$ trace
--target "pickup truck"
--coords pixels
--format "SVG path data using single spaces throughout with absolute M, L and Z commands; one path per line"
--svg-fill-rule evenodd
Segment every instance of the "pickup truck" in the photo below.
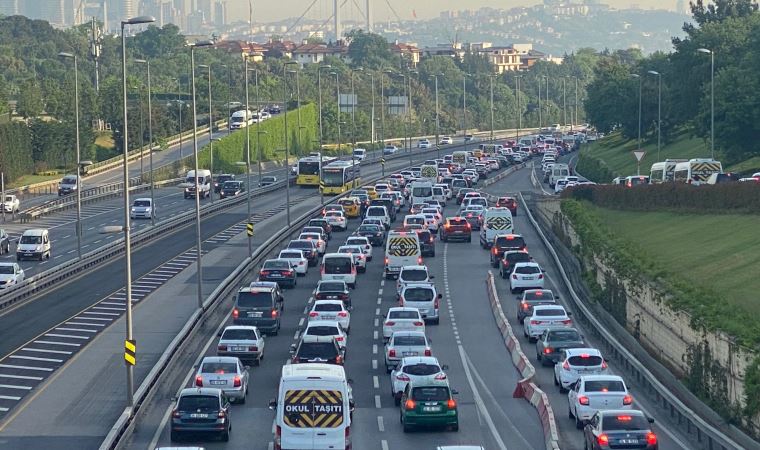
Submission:
M 20 205 L 19 199 L 14 195 L 6 194 L 4 198 L 2 207 L 5 213 L 9 213 L 14 214 L 18 213 Z

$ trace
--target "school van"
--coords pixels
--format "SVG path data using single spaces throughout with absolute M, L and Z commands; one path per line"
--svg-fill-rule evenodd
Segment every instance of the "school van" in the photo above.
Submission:
M 403 266 L 418 265 L 422 264 L 421 250 L 419 238 L 416 232 L 391 231 L 388 235 L 385 252 L 384 275 L 386 279 L 396 279 L 398 276 Z
M 651 166 L 650 173 L 650 184 L 657 184 L 674 181 L 674 173 L 676 165 L 679 163 L 689 161 L 684 159 L 667 159 L 664 161 L 655 163 Z
M 438 183 L 438 168 L 436 164 L 424 164 L 420 166 L 420 177 L 424 180 L 426 180 L 432 183 Z
M 212 185 L 212 176 L 210 171 L 206 169 L 198 170 L 197 178 L 198 182 L 199 198 L 207 198 L 210 196 Z M 194 198 L 196 186 L 195 184 L 196 174 L 194 170 L 187 171 L 185 182 L 184 197 L 185 199 Z
M 316 363 L 286 364 L 282 368 L 277 397 L 269 402 L 269 408 L 275 410 L 274 450 L 294 449 L 351 449 L 351 429 L 354 404 L 351 388 L 343 367 L 338 365 Z
M 708 158 L 699 158 L 697 159 L 690 159 L 689 161 L 677 163 L 674 170 L 674 181 L 696 185 L 705 184 L 712 174 L 717 173 L 723 173 L 721 162 Z
M 560 163 L 555 163 L 552 168 L 551 173 L 549 177 L 549 183 L 550 187 L 554 188 L 557 180 L 570 176 L 569 165 Z
M 446 203 L 447 197 L 444 187 L 440 186 L 435 186 L 435 184 L 432 188 L 432 194 L 433 200 L 434 200 L 441 202 L 445 207 Z
M 494 238 L 498 235 L 509 234 L 513 234 L 513 218 L 510 210 L 505 207 L 491 207 L 486 210 L 480 232 L 480 245 L 484 248 L 490 248 L 493 243 Z
M 38 259 L 41 261 L 45 259 L 50 259 L 51 245 L 48 229 L 30 229 L 25 231 L 19 239 L 16 249 L 17 262 L 23 259 Z
M 342 281 L 352 288 L 356 288 L 357 267 L 355 266 L 352 254 L 348 253 L 326 253 L 323 257 L 320 269 L 321 277 L 321 281 Z
M 426 200 L 433 200 L 433 183 L 429 181 L 414 181 L 411 185 L 410 190 L 410 194 L 411 204 L 425 203 Z

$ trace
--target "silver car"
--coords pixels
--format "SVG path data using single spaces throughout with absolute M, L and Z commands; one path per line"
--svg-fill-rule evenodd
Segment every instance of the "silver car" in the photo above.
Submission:
M 398 331 L 393 333 L 388 341 L 385 345 L 385 367 L 387 373 L 391 373 L 403 357 L 426 356 L 432 356 L 432 350 L 428 339 L 423 331 Z
M 195 380 L 195 387 L 207 387 L 219 389 L 232 401 L 236 401 L 241 403 L 245 403 L 248 388 L 249 374 L 246 366 L 243 365 L 239 358 L 227 356 L 209 356 L 204 357 L 197 370 Z
M 221 334 L 217 347 L 217 356 L 225 356 L 236 357 L 243 361 L 253 361 L 257 366 L 264 355 L 265 342 L 264 337 L 255 326 L 230 325 L 226 327 Z
M 409 382 L 421 380 L 432 380 L 441 381 L 447 378 L 444 371 L 449 369 L 446 365 L 440 365 L 436 357 L 428 356 L 416 356 L 414 357 L 403 357 L 396 367 L 390 375 L 392 391 L 391 393 L 394 398 L 394 402 L 398 407 L 402 394 Z
M 148 219 L 155 216 L 155 209 L 152 200 L 149 198 L 138 198 L 134 200 L 133 204 L 130 209 L 130 218 L 133 219 L 141 218 Z
M 425 323 L 418 309 L 405 307 L 391 307 L 389 310 L 383 322 L 383 338 L 387 341 L 395 331 L 425 331 Z
M 399 295 L 399 301 L 401 306 L 418 309 L 424 320 L 428 321 L 434 324 L 438 324 L 440 319 L 439 312 L 439 305 L 442 295 L 438 293 L 432 283 L 409 283 L 404 286 Z

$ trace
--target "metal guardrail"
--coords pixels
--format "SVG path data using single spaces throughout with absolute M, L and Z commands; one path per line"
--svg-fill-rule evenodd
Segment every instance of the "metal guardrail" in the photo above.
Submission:
M 702 448 L 726 450 L 733 449 L 743 449 L 748 447 L 739 444 L 722 432 L 707 422 L 675 396 L 673 392 L 660 382 L 650 370 L 646 367 L 607 329 L 603 323 L 594 317 L 593 313 L 576 293 L 557 253 L 549 241 L 528 207 L 521 191 L 518 195 L 529 220 L 549 252 L 571 296 L 573 306 L 582 316 L 604 343 L 608 351 L 605 353 L 617 359 L 627 375 L 635 377 L 636 381 L 648 387 L 649 392 L 654 394 L 659 407 L 668 413 L 680 426 L 685 427 L 687 434 L 698 442 Z

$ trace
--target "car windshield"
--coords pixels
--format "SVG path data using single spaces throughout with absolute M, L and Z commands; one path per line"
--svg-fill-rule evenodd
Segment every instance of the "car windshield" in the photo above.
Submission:
M 330 359 L 335 357 L 337 350 L 334 344 L 329 342 L 322 343 L 320 342 L 308 342 L 301 345 L 299 349 L 298 355 L 300 358 L 311 359 L 317 358 L 324 359 Z
M 342 305 L 335 303 L 318 303 L 314 306 L 313 310 L 319 312 L 338 312 L 342 311 Z
M 276 177 L 268 176 L 264 176 L 266 177 L 262 177 L 262 181 L 265 182 L 274 182 L 276 181 Z
M 393 336 L 393 346 L 425 346 L 426 342 L 425 337 L 421 335 L 402 335 L 398 336 Z
M 602 419 L 602 429 L 605 431 L 618 431 L 641 430 L 648 430 L 649 426 L 648 421 L 643 416 L 633 415 L 605 415 Z
M 0 265 L 0 274 L 14 274 L 14 267 L 10 265 Z
M 201 367 L 201 373 L 213 373 L 220 374 L 237 373 L 237 365 L 232 362 L 204 362 Z
M 584 354 L 582 355 L 572 356 L 567 359 L 570 365 L 574 366 L 589 367 L 600 366 L 603 360 L 600 356 Z
M 204 411 L 216 411 L 220 408 L 219 399 L 215 396 L 193 395 L 180 396 L 180 398 L 177 407 L 178 411 L 187 411 L 191 412 Z
M 580 334 L 575 330 L 553 330 L 549 332 L 547 340 L 552 341 L 580 341 L 581 339 Z
M 278 260 L 271 260 L 265 262 L 262 268 L 265 269 L 289 269 L 290 267 L 290 263 L 286 261 Z
M 388 314 L 390 319 L 419 319 L 419 312 L 416 310 L 402 310 L 400 311 L 392 311 Z
M 329 258 L 325 259 L 324 266 L 324 272 L 330 274 L 347 274 L 351 272 L 352 266 L 352 262 L 350 258 L 346 257 L 342 257 L 338 258 Z
M 522 274 L 533 274 L 540 273 L 540 269 L 538 267 L 534 266 L 519 266 L 515 268 L 515 273 Z
M 319 284 L 318 291 L 323 292 L 334 292 L 336 291 L 341 292 L 345 291 L 345 284 L 336 282 L 324 282 Z
M 366 214 L 368 216 L 385 216 L 386 214 L 385 209 L 383 208 L 369 208 Z
M 404 281 L 420 281 L 427 280 L 428 276 L 427 271 L 420 269 L 406 269 L 401 272 L 400 278 Z
M 231 180 L 234 178 L 230 175 L 221 175 L 217 177 L 217 182 L 222 184 L 226 182 L 227 181 Z
M 150 205 L 150 200 L 135 200 L 133 206 L 138 207 L 149 207 Z
M 256 335 L 254 329 L 226 329 L 222 335 L 221 340 L 257 340 Z
M 584 384 L 584 388 L 586 392 L 625 392 L 625 388 L 624 383 L 620 380 L 616 380 L 587 380 Z
M 323 336 L 336 336 L 340 334 L 340 332 L 337 325 L 324 326 L 320 325 L 321 326 L 309 326 L 306 331 L 306 335 Z
M 407 224 L 423 224 L 425 223 L 425 219 L 422 217 L 407 217 L 406 220 Z
M 272 294 L 269 292 L 239 292 L 237 301 L 238 307 L 249 308 L 270 308 L 272 305 Z
M 42 240 L 41 236 L 40 236 L 23 235 L 20 240 L 19 244 L 41 244 Z
M 446 387 L 415 387 L 412 391 L 412 398 L 419 401 L 445 401 L 449 399 L 449 389 Z
M 548 309 L 542 309 L 534 310 L 534 314 L 537 316 L 565 316 L 566 314 L 564 310 L 565 309 L 559 309 L 552 308 Z
M 434 293 L 432 289 L 422 288 L 409 288 L 404 291 L 403 296 L 405 301 L 418 302 L 427 302 L 432 301 L 434 297 Z
M 419 364 L 408 365 L 403 367 L 403 373 L 410 375 L 417 376 L 427 376 L 439 373 L 440 371 L 440 367 L 436 365 L 430 364 L 419 363 Z
M 223 185 L 223 189 L 237 189 L 239 186 L 239 182 L 233 181 L 226 181 Z

